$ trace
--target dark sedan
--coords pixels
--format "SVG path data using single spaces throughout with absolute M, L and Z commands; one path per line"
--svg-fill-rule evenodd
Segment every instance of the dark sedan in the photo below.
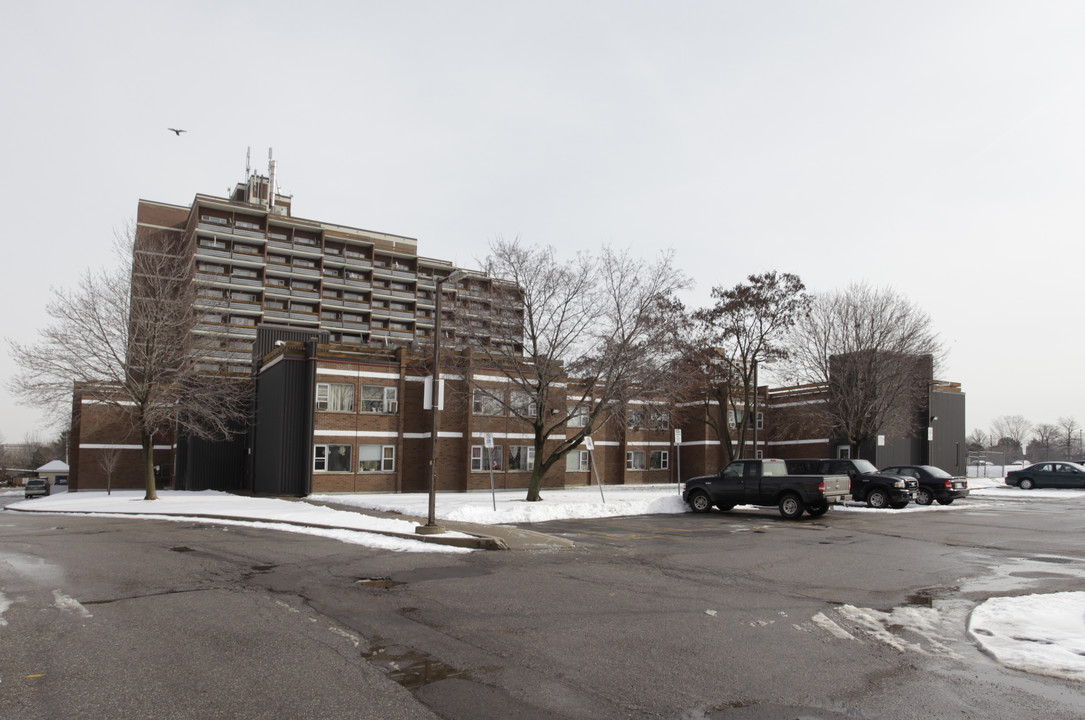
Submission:
M 950 505 L 954 500 L 966 498 L 969 494 L 967 479 L 963 477 L 956 477 L 935 466 L 923 465 L 910 465 L 908 466 L 894 466 L 883 469 L 882 473 L 916 478 L 919 485 L 916 492 L 915 502 L 920 505 L 930 505 L 935 501 L 942 505 Z
M 1071 462 L 1043 462 L 1035 464 L 1023 469 L 1008 472 L 1005 479 L 1007 485 L 1016 486 L 1022 489 L 1041 488 L 1085 488 L 1085 466 Z

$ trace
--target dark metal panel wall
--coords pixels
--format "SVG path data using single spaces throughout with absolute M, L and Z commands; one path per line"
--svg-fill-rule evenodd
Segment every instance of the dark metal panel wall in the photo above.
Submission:
M 308 363 L 303 357 L 285 357 L 258 376 L 255 426 L 253 436 L 252 462 L 253 470 L 253 492 L 259 494 L 302 496 L 309 491 L 311 444 L 311 431 L 307 432 L 306 414 L 312 416 L 311 393 Z
M 247 448 L 246 435 L 242 432 L 231 440 L 223 441 L 208 441 L 190 437 L 179 437 L 177 451 L 177 488 L 190 491 L 215 490 L 232 492 L 243 489 L 245 473 L 245 459 Z
M 932 416 L 939 418 L 931 424 L 934 430 L 933 451 L 933 464 L 953 475 L 965 475 L 967 467 L 966 420 L 965 412 L 966 406 L 964 392 L 939 392 L 932 393 Z

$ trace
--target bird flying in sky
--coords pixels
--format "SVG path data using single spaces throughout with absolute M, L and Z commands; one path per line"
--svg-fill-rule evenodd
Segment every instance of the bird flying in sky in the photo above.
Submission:
M 182 129 L 169 128 L 167 129 L 173 132 L 178 136 L 182 133 L 187 132 L 186 130 Z

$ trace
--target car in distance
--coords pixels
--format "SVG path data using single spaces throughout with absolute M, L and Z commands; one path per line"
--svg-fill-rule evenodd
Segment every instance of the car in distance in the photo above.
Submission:
M 31 478 L 26 482 L 24 497 L 28 499 L 33 497 L 46 496 L 50 495 L 50 489 L 46 480 L 39 478 Z
M 906 466 L 890 466 L 881 470 L 882 474 L 896 475 L 915 478 L 918 482 L 915 501 L 918 505 L 930 505 L 935 501 L 942 505 L 949 505 L 955 500 L 964 498 L 969 495 L 967 479 L 962 477 L 955 477 L 937 467 L 928 465 L 908 465 Z
M 1008 472 L 1005 479 L 1005 484 L 1023 489 L 1042 488 L 1085 488 L 1085 466 L 1071 462 L 1041 462 L 1022 469 Z

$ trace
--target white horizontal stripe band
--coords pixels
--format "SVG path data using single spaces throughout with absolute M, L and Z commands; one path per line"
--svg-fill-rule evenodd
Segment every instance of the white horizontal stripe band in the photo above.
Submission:
M 317 368 L 317 375 L 334 375 L 361 378 L 382 379 L 387 379 L 398 380 L 401 376 L 397 373 L 392 373 L 368 371 L 349 370 L 330 368 Z

